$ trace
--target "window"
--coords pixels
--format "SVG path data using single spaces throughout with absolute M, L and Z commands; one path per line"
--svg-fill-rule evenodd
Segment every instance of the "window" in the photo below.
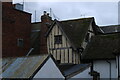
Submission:
M 16 44 L 20 47 L 23 47 L 23 39 L 18 39 L 18 43 Z
M 87 33 L 85 40 L 85 42 L 89 42 L 89 35 L 91 34 Z
M 55 37 L 54 35 L 55 44 L 62 44 L 62 35 L 56 35 Z

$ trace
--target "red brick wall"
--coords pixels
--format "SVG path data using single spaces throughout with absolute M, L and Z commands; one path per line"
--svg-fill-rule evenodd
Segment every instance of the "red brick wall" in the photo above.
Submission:
M 17 10 L 14 9 L 12 3 L 11 3 L 6 2 L 2 3 L 2 56 L 4 57 L 8 57 L 12 56 L 10 57 L 17 56 L 23 56 L 27 54 L 30 48 L 30 39 L 31 23 L 31 14 L 30 14 Z M 18 38 L 22 38 L 24 43 L 23 47 L 18 47 L 17 43 L 17 39 L 20 39 Z
M 47 24 L 45 23 L 47 23 L 51 24 L 52 20 L 51 21 L 51 17 L 48 16 L 50 15 L 44 14 L 45 15 L 41 16 L 41 23 L 42 21 L 41 26 L 41 27 L 40 31 L 41 29 L 40 34 L 40 54 L 47 54 L 48 53 L 47 46 L 47 39 L 45 35 L 48 30 L 49 29 Z

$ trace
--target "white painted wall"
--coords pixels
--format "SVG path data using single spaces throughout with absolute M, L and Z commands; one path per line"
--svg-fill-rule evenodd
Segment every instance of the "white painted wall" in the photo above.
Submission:
M 51 59 L 53 58 L 49 58 L 48 60 L 38 72 L 34 77 L 35 78 L 63 78 L 63 80 L 64 80 L 64 77 L 57 67 L 53 60 Z
M 91 78 L 92 80 L 92 76 L 89 75 L 90 69 L 90 67 L 88 68 L 82 72 L 74 76 L 70 79 L 68 80 L 71 80 L 73 78 Z
M 93 65 L 94 70 L 100 73 L 100 78 L 110 78 L 110 74 L 108 73 L 110 73 L 109 69 L 110 67 L 109 63 L 104 60 L 97 60 L 99 61 L 95 61 L 94 60 Z M 117 74 L 118 76 L 117 72 L 117 68 L 116 61 L 114 60 L 109 60 L 107 61 L 111 62 L 111 78 L 117 78 Z M 89 67 L 88 69 L 87 69 L 80 73 L 76 75 L 70 79 L 68 80 L 71 80 L 73 78 L 93 78 L 93 77 L 89 75 L 90 69 Z
M 118 69 L 118 57 L 116 55 L 116 59 L 117 71 L 117 77 L 118 75 L 118 71 L 120 76 L 120 54 L 119 57 L 119 72 Z
M 109 72 L 110 73 L 109 69 L 110 67 L 109 68 L 109 63 L 108 63 L 104 60 L 98 60 L 100 61 L 96 61 L 92 62 L 95 64 L 93 66 L 94 70 L 100 73 L 100 78 L 110 78 L 109 74 L 110 76 Z M 109 60 L 111 63 L 111 78 L 117 78 L 117 69 L 115 60 Z

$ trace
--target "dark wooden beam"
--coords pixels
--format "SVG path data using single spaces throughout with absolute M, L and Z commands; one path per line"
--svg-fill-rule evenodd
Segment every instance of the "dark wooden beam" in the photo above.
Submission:
M 64 49 L 62 50 L 67 49 L 72 49 L 72 47 L 63 47 L 61 48 L 50 48 L 50 50 L 59 50 Z

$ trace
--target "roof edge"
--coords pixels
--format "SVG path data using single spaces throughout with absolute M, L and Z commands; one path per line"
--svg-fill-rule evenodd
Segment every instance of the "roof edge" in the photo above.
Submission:
M 33 71 L 35 72 L 29 77 L 31 79 L 36 75 L 38 71 L 42 68 L 49 58 L 52 58 L 53 61 L 57 67 L 60 71 L 63 76 L 64 76 L 64 74 L 60 69 L 57 62 L 54 58 L 52 54 L 49 54 L 47 57 L 42 63 L 36 70 L 37 71 Z

